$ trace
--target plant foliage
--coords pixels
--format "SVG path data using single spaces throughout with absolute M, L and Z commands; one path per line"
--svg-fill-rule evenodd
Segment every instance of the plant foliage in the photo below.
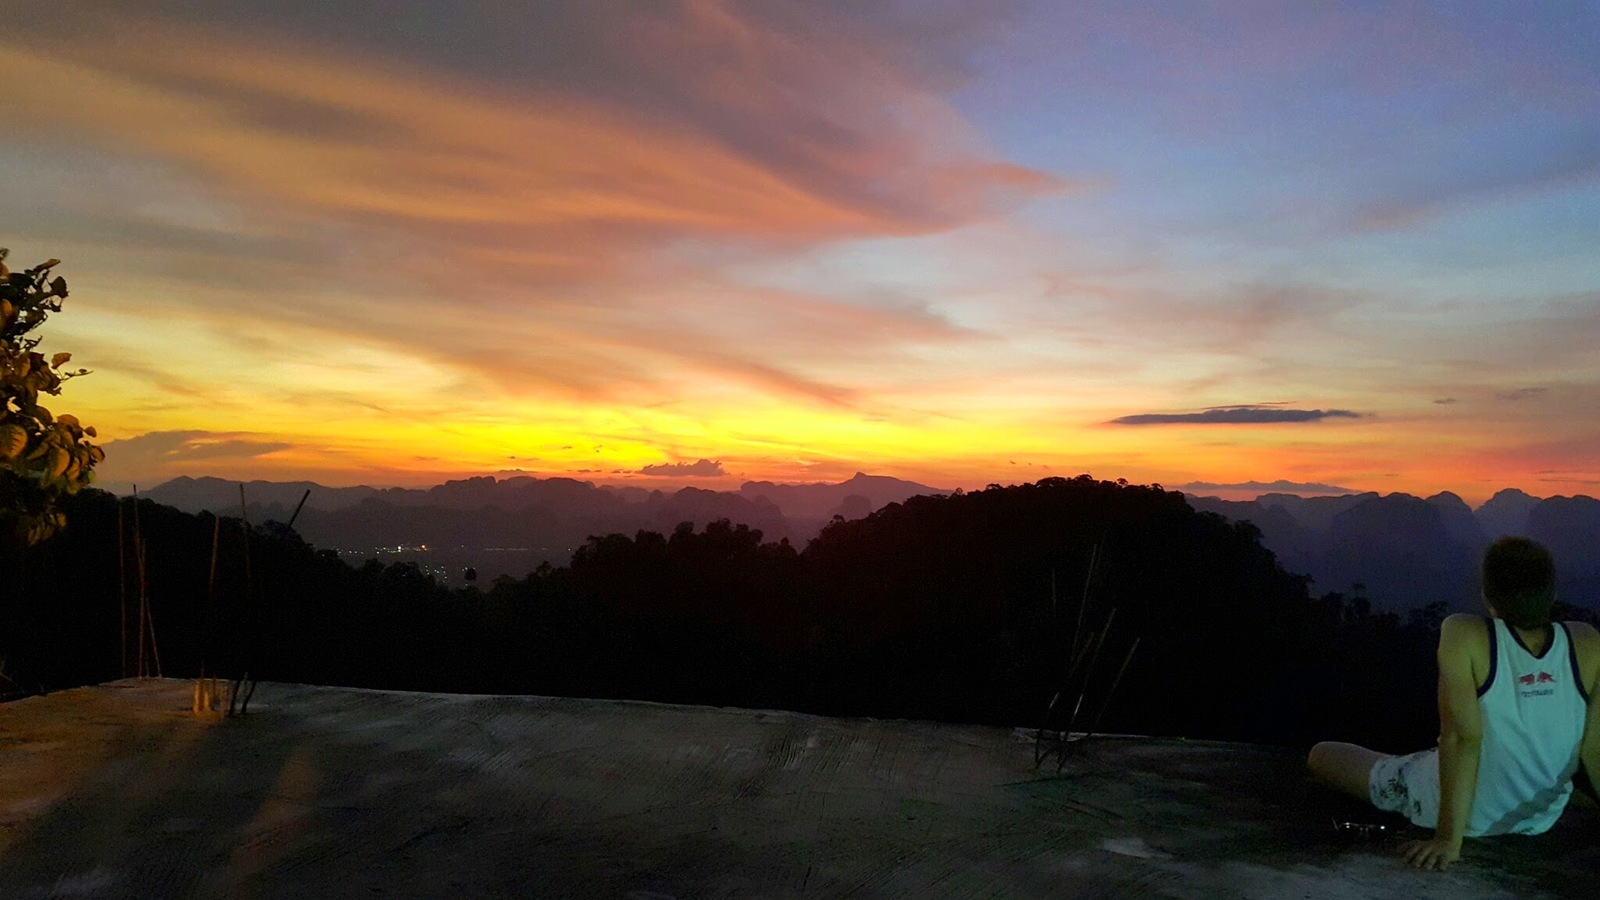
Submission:
M 51 313 L 59 312 L 68 292 L 65 278 L 51 275 L 60 260 L 52 259 L 24 271 L 12 272 L 5 265 L 7 251 L 0 248 L 0 528 L 5 537 L 28 544 L 39 543 L 66 524 L 59 506 L 60 500 L 92 482 L 94 468 L 104 457 L 103 450 L 92 442 L 97 433 L 70 414 L 55 414 L 40 402 L 43 397 L 59 395 L 66 380 L 89 373 L 84 369 L 68 370 L 71 353 L 59 352 L 48 358 L 36 350 L 41 341 L 36 332 Z

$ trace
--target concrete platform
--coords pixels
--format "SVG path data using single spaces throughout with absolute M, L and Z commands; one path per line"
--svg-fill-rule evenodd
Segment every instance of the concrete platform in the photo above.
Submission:
M 264 683 L 247 719 L 203 722 L 189 713 L 189 681 L 117 682 L 0 705 L 0 897 L 618 897 L 639 900 L 700 897 L 1290 897 L 1439 898 L 1591 896 L 1600 860 L 1600 818 L 1592 807 L 1574 809 L 1548 836 L 1469 842 L 1466 861 L 1445 873 L 1412 872 L 1395 856 L 1394 842 L 1344 845 L 1328 825 L 1337 800 L 1304 779 L 1299 754 L 1247 746 L 1132 738 L 1094 738 L 1060 775 L 1033 771 L 1031 737 L 1024 732 L 917 722 L 829 719 L 789 713 L 566 699 L 408 694 Z

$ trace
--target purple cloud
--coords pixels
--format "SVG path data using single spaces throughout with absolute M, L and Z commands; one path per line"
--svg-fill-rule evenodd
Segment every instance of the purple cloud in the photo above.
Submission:
M 1110 420 L 1110 424 L 1129 425 L 1210 424 L 1270 424 L 1311 422 L 1329 418 L 1361 418 L 1363 414 L 1341 409 L 1314 409 L 1308 410 L 1255 406 L 1212 408 L 1192 413 L 1150 413 L 1129 415 Z
M 678 477 L 719 477 L 726 474 L 720 461 L 701 459 L 693 463 L 678 463 L 645 465 L 638 474 L 657 476 Z

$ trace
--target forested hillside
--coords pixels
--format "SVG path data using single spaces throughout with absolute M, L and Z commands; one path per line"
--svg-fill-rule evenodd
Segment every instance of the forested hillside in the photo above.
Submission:
M 139 503 L 150 609 L 165 674 L 233 673 L 245 664 L 265 679 L 417 690 L 581 695 L 1014 725 L 1036 725 L 1057 688 L 1070 682 L 1070 704 L 1090 671 L 1082 728 L 1097 711 L 1135 639 L 1140 641 L 1100 727 L 1104 730 L 1297 743 L 1334 735 L 1399 750 L 1433 739 L 1433 651 L 1439 607 L 1420 610 L 1404 620 L 1339 595 L 1310 596 L 1304 578 L 1283 570 L 1251 525 L 1196 511 L 1177 492 L 1081 477 L 894 503 L 862 520 L 834 522 L 803 550 L 730 523 L 590 538 L 566 565 L 469 588 L 442 588 L 410 564 L 348 566 L 274 522 L 251 530 L 248 584 L 243 523 Z M 0 607 L 0 649 L 9 679 L 28 691 L 110 679 L 123 673 L 119 603 L 136 612 L 137 572 L 131 557 L 132 504 L 92 490 L 72 500 L 65 533 L 3 564 L 8 587 Z M 1068 679 L 1072 650 L 1101 632 L 1115 610 L 1101 653 Z M 217 579 L 210 583 L 213 533 L 218 537 Z M 125 575 L 119 580 L 119 505 Z

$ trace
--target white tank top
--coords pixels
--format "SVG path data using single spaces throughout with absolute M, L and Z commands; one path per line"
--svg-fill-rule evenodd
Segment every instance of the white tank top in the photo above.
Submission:
M 1466 833 L 1475 836 L 1511 833 L 1538 834 L 1548 830 L 1562 814 L 1572 791 L 1572 779 L 1578 768 L 1589 694 L 1582 682 L 1572 641 L 1564 623 L 1553 623 L 1550 640 L 1543 654 L 1535 657 L 1503 621 L 1493 618 L 1489 631 L 1490 669 L 1488 679 L 1478 693 L 1483 719 L 1483 736 L 1476 793 Z

